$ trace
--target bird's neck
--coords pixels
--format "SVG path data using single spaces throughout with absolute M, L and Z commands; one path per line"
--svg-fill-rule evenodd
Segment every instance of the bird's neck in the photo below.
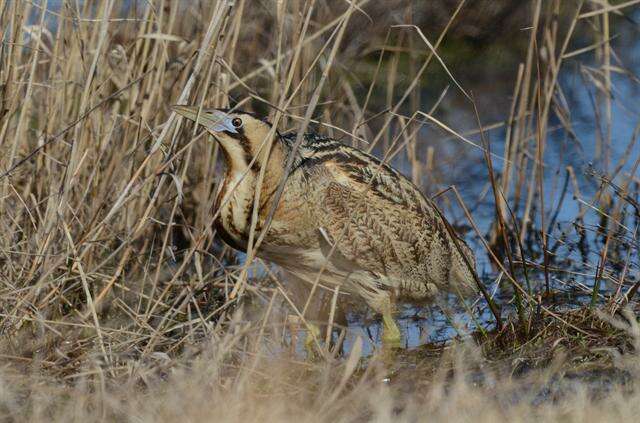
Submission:
M 220 208 L 219 229 L 226 231 L 228 235 L 240 241 L 248 235 L 251 225 L 251 219 L 256 199 L 256 187 L 260 184 L 257 229 L 260 229 L 273 203 L 276 190 L 283 176 L 286 163 L 286 148 L 276 139 L 268 155 L 260 153 L 256 159 L 235 147 L 227 148 L 222 144 L 226 168 L 226 172 L 216 199 L 216 210 Z
M 241 178 L 246 181 L 245 185 L 255 184 L 258 179 L 262 178 L 262 185 L 266 187 L 277 185 L 283 176 L 287 158 L 287 149 L 279 140 L 275 140 L 271 146 L 266 145 L 254 153 L 250 147 L 243 143 L 228 145 L 223 144 L 222 148 L 224 155 L 224 160 L 226 168 L 225 179 L 232 180 L 237 180 Z

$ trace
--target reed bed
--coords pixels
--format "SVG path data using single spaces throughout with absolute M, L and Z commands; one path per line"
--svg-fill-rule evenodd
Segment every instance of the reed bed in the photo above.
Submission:
M 409 1 L 230 1 L 0 0 L 0 359 L 0 415 L 9 420 L 182 420 L 347 421 L 508 419 L 630 420 L 635 417 L 638 331 L 635 314 L 638 273 L 640 115 L 628 109 L 620 89 L 638 89 L 639 77 L 615 42 L 618 28 L 634 23 L 640 1 L 602 2 L 597 0 L 508 2 L 441 1 L 439 9 Z M 296 348 L 297 327 L 312 317 L 276 269 L 254 257 L 263 237 L 255 231 L 246 255 L 237 254 L 218 239 L 211 226 L 213 196 L 221 174 L 220 151 L 208 136 L 171 113 L 170 105 L 187 103 L 211 107 L 238 107 L 266 115 L 282 131 L 320 131 L 372 152 L 400 169 L 438 203 L 475 246 L 482 275 L 483 297 L 467 309 L 469 326 L 460 330 L 457 340 L 431 354 L 428 349 L 411 358 L 422 379 L 404 384 L 406 362 L 388 364 L 374 356 L 364 360 L 362 339 L 355 338 L 346 351 L 327 341 L 315 361 L 304 360 Z M 455 55 L 464 37 L 495 44 L 517 58 L 506 77 L 511 88 L 497 103 L 466 87 L 478 72 Z M 558 377 L 579 362 L 578 358 L 624 373 L 624 384 L 617 381 L 595 395 L 588 384 L 560 385 Z M 565 80 L 574 74 L 590 98 L 590 132 L 579 129 Z M 522 377 L 504 362 L 533 361 L 539 369 Z M 589 168 L 558 158 L 579 150 L 593 162 Z M 336 322 L 326 339 L 347 337 L 350 329 Z M 635 129 L 621 136 L 618 113 Z M 334 316 L 340 301 L 331 301 L 328 314 Z

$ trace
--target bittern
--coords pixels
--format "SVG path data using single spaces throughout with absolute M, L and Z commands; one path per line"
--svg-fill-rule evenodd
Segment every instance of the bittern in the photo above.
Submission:
M 369 154 L 331 138 L 306 133 L 295 152 L 296 133 L 280 134 L 267 122 L 249 113 L 224 109 L 202 109 L 191 106 L 174 106 L 173 110 L 184 117 L 201 125 L 218 141 L 227 167 L 214 203 L 219 216 L 214 223 L 217 232 L 224 242 L 236 250 L 245 251 L 251 229 L 253 211 L 257 208 L 256 234 L 268 229 L 255 255 L 279 266 L 299 279 L 348 292 L 362 297 L 371 308 L 382 316 L 383 326 L 382 340 L 384 344 L 399 345 L 402 337 L 393 317 L 397 300 L 414 301 L 433 300 L 439 292 L 453 292 L 465 296 L 476 291 L 475 261 L 471 249 L 454 231 L 434 203 L 425 197 L 416 186 L 396 170 Z M 261 170 L 263 174 L 258 205 L 255 193 Z M 279 183 L 285 178 L 279 201 L 275 204 Z M 292 167 L 285 176 L 286 162 L 293 155 Z

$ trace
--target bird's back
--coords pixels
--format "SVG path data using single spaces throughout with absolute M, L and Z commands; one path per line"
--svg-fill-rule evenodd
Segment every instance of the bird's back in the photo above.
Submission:
M 430 297 L 440 291 L 451 291 L 465 294 L 475 290 L 474 259 L 470 249 L 454 232 L 434 204 L 425 198 L 415 185 L 397 171 L 365 152 L 342 144 L 333 139 L 307 136 L 288 181 L 288 192 L 299 192 L 297 208 L 304 219 L 296 230 L 297 236 L 306 239 L 300 249 L 318 250 L 327 258 L 333 268 L 348 274 L 354 272 L 366 272 L 385 284 L 398 289 L 400 294 L 419 299 Z M 285 195 L 281 208 L 288 209 L 286 202 L 295 201 L 296 195 Z

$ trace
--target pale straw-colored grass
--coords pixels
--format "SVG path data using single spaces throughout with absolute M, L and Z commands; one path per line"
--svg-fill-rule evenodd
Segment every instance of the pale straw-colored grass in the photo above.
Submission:
M 503 316 L 484 291 L 495 317 L 492 323 L 513 332 L 514 352 L 548 333 L 537 329 L 546 318 L 571 333 L 593 338 L 593 333 L 558 312 L 539 295 L 556 275 L 575 274 L 577 269 L 559 269 L 549 251 L 558 239 L 552 227 L 561 205 L 546 184 L 549 133 L 560 130 L 573 134 L 571 115 L 558 78 L 566 63 L 593 53 L 596 61 L 580 70 L 595 92 L 594 107 L 598 122 L 596 158 L 602 165 L 596 194 L 583 195 L 578 179 L 583 171 L 567 165 L 565 187 L 579 204 L 578 229 L 587 215 L 603 216 L 603 226 L 593 231 L 604 240 L 582 270 L 596 281 L 592 286 L 572 286 L 588 293 L 607 316 L 628 303 L 639 287 L 628 277 L 637 270 L 637 229 L 625 219 L 638 207 L 632 189 L 638 184 L 635 136 L 622 159 L 612 157 L 615 74 L 627 74 L 610 42 L 620 15 L 634 9 L 639 2 L 532 0 L 528 9 L 529 26 L 522 36 L 528 45 L 513 73 L 513 95 L 503 121 L 486 124 L 473 96 L 440 52 L 471 2 L 459 1 L 437 29 L 414 26 L 421 2 L 321 1 L 138 1 L 127 8 L 118 0 L 72 1 L 0 0 L 0 356 L 3 362 L 0 387 L 0 416 L 13 421 L 125 420 L 136 421 L 360 421 L 631 420 L 638 412 L 637 394 L 617 385 L 595 403 L 581 386 L 555 401 L 539 401 L 532 387 L 549 382 L 545 370 L 523 379 L 484 368 L 485 359 L 499 355 L 466 344 L 446 351 L 440 371 L 428 373 L 417 389 L 390 378 L 382 363 L 362 364 L 358 344 L 345 356 L 320 341 L 318 362 L 305 362 L 291 351 L 291 313 L 304 326 L 313 298 L 295 298 L 277 272 L 254 258 L 265 233 L 257 230 L 255 210 L 246 261 L 220 242 L 209 224 L 219 211 L 211 209 L 221 169 L 219 148 L 206 135 L 171 112 L 170 105 L 188 103 L 208 107 L 236 107 L 265 113 L 280 130 L 314 128 L 374 153 L 386 161 L 402 160 L 405 173 L 448 213 L 457 209 L 461 222 L 475 229 L 469 234 L 493 262 L 500 290 L 513 293 L 517 317 Z M 442 165 L 466 156 L 489 175 L 478 201 L 488 198 L 495 204 L 495 220 L 488 234 L 482 232 Z M 439 111 L 452 95 L 467 106 L 472 125 L 447 121 Z M 450 84 L 433 98 L 425 99 L 428 71 L 446 78 Z M 618 364 L 635 378 L 636 357 L 624 355 Z M 503 128 L 505 147 L 497 154 L 489 141 Z M 337 297 L 330 297 L 330 327 L 342 329 L 336 319 Z M 426 126 L 440 130 L 438 143 L 424 137 Z M 607 264 L 613 254 L 624 270 L 616 274 Z M 596 289 L 602 282 L 615 287 L 606 297 Z M 481 385 L 472 381 L 476 367 L 483 367 Z M 530 288 L 535 272 L 544 289 Z M 577 32 L 591 44 L 574 45 Z M 628 247 L 619 255 L 617 247 L 626 239 Z M 540 257 L 529 256 L 532 243 Z M 444 157 L 442 144 L 454 153 Z M 255 311 L 245 300 L 261 305 Z

